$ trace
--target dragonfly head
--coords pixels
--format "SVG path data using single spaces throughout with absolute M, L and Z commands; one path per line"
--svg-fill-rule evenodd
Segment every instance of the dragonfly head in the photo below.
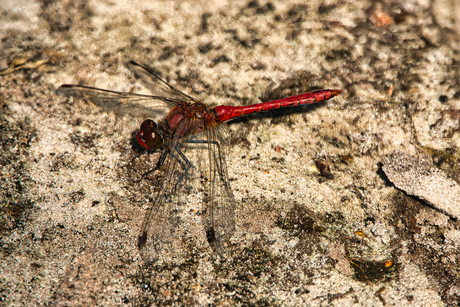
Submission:
M 163 138 L 160 132 L 156 123 L 153 120 L 149 119 L 143 122 L 140 127 L 140 130 L 137 135 L 137 138 L 140 145 L 150 150 L 155 150 L 161 148 L 163 145 Z

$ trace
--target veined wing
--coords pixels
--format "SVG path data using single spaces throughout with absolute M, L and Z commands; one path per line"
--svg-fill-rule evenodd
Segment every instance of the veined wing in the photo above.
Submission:
M 182 141 L 182 151 L 195 166 L 201 182 L 201 187 L 204 192 L 202 200 L 203 210 L 203 221 L 208 241 L 214 251 L 222 255 L 225 251 L 225 245 L 234 233 L 235 229 L 235 204 L 228 177 L 226 159 L 229 147 L 230 133 L 229 133 L 227 124 L 214 121 L 213 117 L 206 117 L 199 122 L 197 119 L 190 119 L 184 120 L 178 130 L 189 131 L 189 137 Z M 196 190 L 201 189 L 197 187 Z
M 187 118 L 181 122 L 176 131 L 189 131 L 189 137 L 182 140 L 181 145 L 182 152 L 194 165 L 199 179 L 193 182 L 201 181 L 200 187 L 195 186 L 195 193 L 203 191 L 203 197 L 201 202 L 203 207 L 203 221 L 205 228 L 207 239 L 214 251 L 223 256 L 225 250 L 225 245 L 234 233 L 235 229 L 235 203 L 228 177 L 226 161 L 226 157 L 228 153 L 230 136 L 227 125 L 224 123 L 217 122 L 211 117 L 206 117 L 201 119 L 191 118 Z
M 207 167 L 209 174 L 209 197 L 207 214 L 204 221 L 205 226 L 209 242 L 216 252 L 222 255 L 225 249 L 223 246 L 228 241 L 235 231 L 235 203 L 230 184 L 227 171 L 226 158 L 228 151 L 230 137 L 227 124 L 221 123 L 210 122 L 205 124 L 205 131 L 202 135 L 206 137 L 206 143 L 208 159 L 208 163 Z
M 165 260 L 174 257 L 180 250 L 180 246 L 178 246 L 175 233 L 180 222 L 181 209 L 175 191 L 175 185 L 178 179 L 184 171 L 181 167 L 177 154 L 174 150 L 174 146 L 178 146 L 178 141 L 173 144 L 169 144 L 161 155 L 167 155 L 165 162 L 167 168 L 159 191 L 143 223 L 140 241 L 140 253 L 144 261 L 149 263 L 153 263 L 161 259 Z
M 199 101 L 190 96 L 175 88 L 165 81 L 159 76 L 149 68 L 138 63 L 134 61 L 129 61 L 128 66 L 135 75 L 141 79 L 145 86 L 151 90 L 154 94 L 162 96 L 170 97 L 177 100 L 184 101 L 198 102 Z
M 173 135 L 165 145 L 165 149 L 160 159 L 165 158 L 164 163 L 166 170 L 164 176 L 161 181 L 161 187 L 144 221 L 140 241 L 140 253 L 144 261 L 149 262 L 155 262 L 159 260 L 169 260 L 180 255 L 183 250 L 181 244 L 180 235 L 176 234 L 187 212 L 191 212 L 187 208 L 192 201 L 189 196 L 198 194 L 196 188 L 195 182 L 197 179 L 197 175 L 194 165 L 195 160 L 189 160 L 189 152 L 187 143 L 183 143 L 185 139 Z M 197 119 L 186 118 L 180 123 L 177 129 L 186 129 L 192 133 L 197 126 Z
M 156 117 L 156 119 L 163 119 L 167 114 L 171 108 L 183 102 L 177 100 L 165 97 L 130 93 L 113 91 L 84 86 L 65 84 L 59 87 L 58 92 L 70 97 L 82 99 L 92 103 L 108 111 L 113 111 L 118 115 L 122 115 L 129 114 L 134 117 L 138 117 L 147 118 Z
M 225 162 L 226 152 L 229 138 L 224 139 L 221 129 L 225 131 L 226 125 L 218 125 L 214 123 L 203 123 L 209 126 L 207 132 L 197 134 L 203 127 L 202 119 L 187 117 L 179 125 L 177 130 L 189 131 L 189 137 L 183 138 L 173 137 L 167 146 L 168 156 L 165 162 L 167 169 L 161 188 L 147 217 L 144 222 L 140 247 L 141 255 L 146 262 L 154 262 L 159 259 L 170 258 L 183 252 L 179 235 L 175 234 L 183 220 L 192 220 L 194 216 L 186 218 L 187 214 L 196 214 L 196 208 L 202 215 L 208 242 L 217 253 L 222 254 L 224 242 L 230 238 L 234 231 L 234 200 L 230 187 Z M 197 208 L 197 204 L 202 204 L 203 208 Z

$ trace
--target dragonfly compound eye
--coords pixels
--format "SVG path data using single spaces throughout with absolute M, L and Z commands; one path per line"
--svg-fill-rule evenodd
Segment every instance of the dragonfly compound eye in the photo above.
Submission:
M 137 135 L 137 138 L 141 146 L 145 147 L 145 148 L 153 150 L 161 148 L 163 146 L 163 142 L 162 137 L 158 130 L 157 125 L 154 121 L 149 119 L 144 121 L 141 125 L 140 130 Z

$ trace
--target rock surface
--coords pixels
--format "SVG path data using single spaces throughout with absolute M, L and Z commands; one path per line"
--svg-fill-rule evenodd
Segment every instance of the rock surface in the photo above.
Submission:
M 409 156 L 404 154 L 396 153 L 384 159 L 384 165 L 382 168 L 389 179 L 397 187 L 410 195 L 418 197 L 434 207 L 457 219 L 460 217 L 460 190 L 459 186 L 454 180 L 447 178 L 445 174 L 434 166 L 432 162 L 425 157 L 421 156 Z
M 0 2 L 0 234 L 1 250 L 0 275 L 0 305 L 69 305 L 218 305 L 241 306 L 253 305 L 416 306 L 455 306 L 460 299 L 460 229 L 457 204 L 451 202 L 451 217 L 402 191 L 392 176 L 404 176 L 396 166 L 387 178 L 381 167 L 393 163 L 386 159 L 396 152 L 413 157 L 424 155 L 449 183 L 460 183 L 460 92 L 459 63 L 460 6 L 456 0 L 412 1 L 214 1 L 45 1 L 39 2 L 23 0 Z M 259 114 L 230 123 L 232 145 L 227 160 L 230 180 L 235 198 L 237 230 L 223 258 L 216 255 L 207 242 L 201 219 L 202 207 L 199 201 L 184 213 L 188 216 L 177 232 L 183 254 L 176 259 L 148 264 L 141 259 L 138 248 L 141 225 L 153 202 L 163 173 L 161 169 L 149 180 L 134 182 L 144 172 L 152 168 L 159 156 L 157 152 L 132 161 L 141 151 L 133 138 L 143 118 L 120 116 L 89 104 L 56 95 L 56 90 L 63 82 L 127 92 L 150 93 L 124 66 L 128 60 L 144 63 L 156 69 L 175 86 L 211 106 L 250 104 L 289 96 L 321 88 L 342 89 L 343 94 L 323 104 Z M 437 181 L 425 183 L 428 189 L 441 191 L 444 187 Z M 325 165 L 328 175 L 324 177 L 316 165 Z

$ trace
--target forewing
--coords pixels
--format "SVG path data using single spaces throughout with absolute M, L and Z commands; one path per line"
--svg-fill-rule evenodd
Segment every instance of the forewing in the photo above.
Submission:
M 134 117 L 161 119 L 165 117 L 171 108 L 182 102 L 165 97 L 130 93 L 113 91 L 78 85 L 68 85 L 66 84 L 59 87 L 58 92 L 63 94 L 68 97 L 78 98 L 92 103 L 102 108 L 107 111 L 112 111 L 121 116 L 128 114 Z
M 180 226 L 185 223 L 189 223 L 190 213 L 195 211 L 189 207 L 199 203 L 200 192 L 197 186 L 196 182 L 199 176 L 194 165 L 196 161 L 193 157 L 189 157 L 190 149 L 185 142 L 189 138 L 180 138 L 174 135 L 166 140 L 164 155 L 168 155 L 165 161 L 166 170 L 160 190 L 157 195 L 150 211 L 146 217 L 143 225 L 140 244 L 140 253 L 145 262 L 155 262 L 161 259 L 168 261 L 183 254 L 182 238 L 187 235 L 186 229 Z M 180 129 L 184 129 L 192 134 L 198 126 L 197 119 L 185 118 L 178 126 L 176 130 Z
M 180 249 L 175 242 L 175 236 L 176 230 L 180 221 L 180 208 L 174 191 L 176 182 L 183 172 L 177 156 L 171 149 L 174 150 L 173 146 L 177 146 L 177 144 L 171 144 L 163 154 L 168 155 L 165 161 L 166 171 L 162 181 L 162 185 L 147 216 L 144 221 L 140 242 L 140 252 L 144 261 L 153 263 L 161 259 L 171 259 Z
M 151 90 L 154 94 L 173 98 L 177 100 L 186 101 L 199 102 L 196 99 L 186 94 L 175 88 L 165 81 L 159 76 L 149 68 L 134 61 L 129 61 L 128 66 L 135 75 L 141 79 L 145 86 Z

